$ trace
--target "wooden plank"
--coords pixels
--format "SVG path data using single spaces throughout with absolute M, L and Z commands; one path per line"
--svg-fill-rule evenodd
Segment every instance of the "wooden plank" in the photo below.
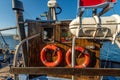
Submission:
M 40 40 L 41 36 L 39 37 L 37 37 L 28 41 L 28 45 L 29 43 L 28 48 L 29 48 L 28 51 L 29 49 L 27 56 L 28 57 L 30 58 L 28 58 L 29 64 L 28 62 L 30 68 L 32 65 L 32 67 L 34 66 L 38 66 L 39 64 L 39 52 L 40 44 Z M 42 24 L 38 23 L 32 23 L 32 22 L 28 24 L 29 28 L 28 26 L 28 35 L 29 37 L 35 34 L 40 33 L 40 27 L 38 27 Z
M 47 74 L 58 75 L 56 74 L 61 75 L 84 75 L 89 76 L 87 75 L 92 76 L 103 76 L 101 75 L 108 76 L 120 76 L 120 68 L 83 68 L 85 69 L 81 68 L 70 68 L 56 67 L 52 68 L 42 67 L 21 67 L 19 68 L 15 67 L 11 67 L 10 72 L 10 73 L 15 74 L 32 74 L 36 75 L 41 74 Z

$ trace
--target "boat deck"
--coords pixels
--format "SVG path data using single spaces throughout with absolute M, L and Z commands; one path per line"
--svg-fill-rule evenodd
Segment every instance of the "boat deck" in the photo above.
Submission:
M 7 67 L 5 63 L 4 66 L 6 67 L 0 68 L 0 80 L 5 80 L 10 77 L 13 78 L 13 74 L 9 73 L 9 69 L 10 69 L 8 65 Z

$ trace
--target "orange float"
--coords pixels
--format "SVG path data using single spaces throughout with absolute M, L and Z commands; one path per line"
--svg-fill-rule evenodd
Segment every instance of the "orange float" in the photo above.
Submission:
M 54 67 L 58 65 L 58 63 L 59 65 L 62 59 L 62 53 L 60 49 L 60 48 L 57 47 L 57 46 L 50 44 L 51 45 L 47 45 L 41 50 L 40 57 L 40 58 L 43 64 L 48 67 Z M 46 56 L 46 52 L 50 50 L 54 50 L 57 55 L 57 59 L 53 62 L 47 61 Z
M 84 48 L 80 47 L 75 47 L 75 50 L 82 52 L 80 53 L 83 54 L 85 58 L 84 62 L 80 65 L 76 65 L 75 68 L 84 68 L 88 66 L 90 62 L 90 55 Z M 72 51 L 73 50 L 69 49 L 66 54 L 66 62 L 69 67 L 71 67 L 71 61 L 70 58 L 71 60 L 71 55 Z

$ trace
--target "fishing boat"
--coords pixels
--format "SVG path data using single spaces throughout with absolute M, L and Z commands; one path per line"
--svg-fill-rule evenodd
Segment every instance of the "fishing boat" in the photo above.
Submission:
M 12 0 L 13 6 L 13 10 L 15 11 L 17 23 L 17 28 L 19 32 L 19 38 L 20 42 L 17 46 L 15 51 L 13 63 L 11 67 L 10 68 L 10 73 L 14 74 L 14 79 L 17 80 L 72 80 L 99 80 L 103 77 L 100 76 L 109 76 L 111 75 L 116 76 L 120 76 L 120 69 L 118 68 L 100 68 L 100 49 L 102 45 L 102 42 L 106 41 L 110 41 L 114 44 L 115 43 L 120 47 L 119 39 L 120 27 L 120 16 L 116 14 L 114 14 L 111 16 L 105 16 L 103 17 L 102 15 L 110 10 L 117 2 L 116 0 L 79 0 L 78 2 L 79 6 L 79 10 L 77 16 L 74 20 L 58 20 L 57 15 L 61 13 L 62 11 L 61 7 L 58 4 L 56 0 L 48 0 L 47 7 L 48 5 L 49 11 L 45 14 L 41 16 L 46 16 L 46 20 L 37 19 L 35 20 L 26 19 L 24 22 L 23 12 L 24 10 L 22 1 L 16 0 Z M 90 17 L 84 17 L 83 15 L 87 8 L 92 10 L 92 16 Z M 27 24 L 27 31 L 28 29 L 27 33 L 25 29 L 25 24 Z M 59 12 L 56 11 L 56 9 L 59 9 Z M 101 8 L 101 11 L 97 10 Z M 22 51 L 21 53 L 18 51 Z

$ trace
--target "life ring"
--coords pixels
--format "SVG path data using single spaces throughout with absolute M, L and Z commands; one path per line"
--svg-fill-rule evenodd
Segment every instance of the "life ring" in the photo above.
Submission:
M 40 58 L 43 64 L 48 67 L 54 67 L 58 65 L 58 63 L 59 65 L 62 59 L 62 53 L 60 49 L 60 48 L 57 47 L 57 46 L 50 44 L 51 45 L 47 45 L 41 50 L 40 57 Z M 46 56 L 46 52 L 49 50 L 54 50 L 55 52 L 56 54 L 57 52 L 57 59 L 53 62 L 47 61 Z
M 82 55 L 83 53 L 85 58 L 85 59 L 83 63 L 80 65 L 76 65 L 75 68 L 83 68 L 87 67 L 90 62 L 90 55 L 84 48 L 80 47 L 75 47 L 75 50 L 80 51 Z M 69 49 L 66 54 L 66 62 L 69 67 L 71 67 L 71 61 L 70 58 L 71 60 L 71 55 L 72 51 L 73 50 Z

